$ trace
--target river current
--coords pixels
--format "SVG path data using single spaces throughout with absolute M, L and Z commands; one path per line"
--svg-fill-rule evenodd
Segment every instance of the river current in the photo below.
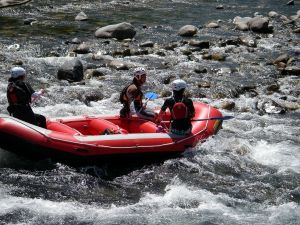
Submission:
M 47 93 L 33 105 L 33 110 L 50 118 L 80 115 L 117 114 L 121 106 L 118 100 L 120 87 L 131 81 L 132 70 L 137 66 L 144 66 L 149 73 L 144 91 L 156 91 L 162 96 L 148 103 L 149 108 L 162 106 L 164 95 L 170 88 L 166 78 L 183 77 L 188 83 L 193 101 L 203 101 L 219 108 L 224 115 L 233 115 L 234 119 L 224 121 L 223 127 L 217 135 L 189 150 L 180 157 L 159 162 L 119 167 L 111 165 L 92 165 L 80 167 L 54 162 L 49 159 L 39 161 L 22 157 L 0 149 L 0 224 L 51 224 L 152 225 L 170 224 L 203 225 L 300 225 L 300 110 L 299 106 L 300 84 L 299 74 L 283 75 L 271 62 L 280 55 L 287 54 L 294 59 L 294 65 L 299 66 L 300 42 L 299 33 L 291 32 L 300 27 L 299 17 L 292 23 L 284 23 L 282 18 L 299 14 L 300 2 L 295 0 L 294 5 L 287 5 L 287 1 L 277 0 L 261 0 L 257 1 L 239 0 L 224 1 L 186 0 L 152 0 L 81 1 L 35 0 L 26 4 L 0 9 L 0 114 L 7 114 L 6 86 L 10 68 L 21 61 L 29 73 L 28 79 L 36 90 L 43 87 Z M 69 43 L 74 37 L 89 45 L 90 53 L 77 55 L 82 61 L 85 68 L 99 68 L 104 76 L 86 79 L 82 82 L 70 83 L 56 78 L 57 70 L 66 59 L 73 46 Z M 251 31 L 237 31 L 233 25 L 234 16 L 253 17 L 257 15 L 267 16 L 271 10 L 283 16 L 270 19 L 275 29 L 272 33 L 255 33 Z M 131 23 L 137 31 L 136 38 L 129 43 L 110 39 L 98 39 L 93 36 L 96 28 L 125 21 Z M 217 52 L 227 56 L 225 61 L 206 60 L 201 57 L 205 54 L 188 48 L 186 44 L 190 39 L 181 37 L 176 33 L 180 27 L 190 24 L 199 29 L 194 39 L 210 41 L 208 52 Z M 117 70 L 92 60 L 92 54 L 109 55 L 128 64 L 129 70 Z M 124 56 L 115 53 L 126 46 L 136 50 L 145 41 L 153 41 L 155 50 L 147 54 Z M 242 36 L 258 41 L 256 47 L 228 44 Z M 89 18 L 85 21 L 75 21 L 75 17 L 82 10 Z M 208 22 L 218 22 L 220 28 L 205 28 Z M 178 44 L 172 51 L 165 47 L 173 43 Z M 32 20 L 31 24 L 24 24 L 28 19 Z M 91 100 L 90 96 L 100 97 Z

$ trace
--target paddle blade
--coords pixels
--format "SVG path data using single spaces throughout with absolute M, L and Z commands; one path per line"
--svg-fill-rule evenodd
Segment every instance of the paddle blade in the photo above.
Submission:
M 152 92 L 148 92 L 145 94 L 145 98 L 150 99 L 148 100 L 153 100 L 157 98 L 158 98 L 159 95 L 156 93 Z

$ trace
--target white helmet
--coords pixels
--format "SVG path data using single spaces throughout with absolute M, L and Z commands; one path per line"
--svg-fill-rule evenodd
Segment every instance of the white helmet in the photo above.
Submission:
M 176 79 L 178 80 L 174 80 L 172 83 L 172 90 L 174 91 L 178 91 L 182 89 L 185 89 L 187 87 L 187 83 L 183 80 L 181 79 Z
M 25 76 L 26 74 L 25 68 L 24 70 L 22 67 L 13 67 L 11 70 L 11 77 L 13 78 L 17 78 L 21 76 Z
M 136 79 L 139 80 L 140 80 L 143 75 L 146 75 L 146 71 L 145 68 L 140 67 L 135 69 L 133 74 Z

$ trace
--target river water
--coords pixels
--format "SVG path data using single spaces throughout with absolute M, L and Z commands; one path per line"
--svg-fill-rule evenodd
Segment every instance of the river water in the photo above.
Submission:
M 13 64 L 21 61 L 29 73 L 28 79 L 36 89 L 45 88 L 47 94 L 33 105 L 34 111 L 49 117 L 60 117 L 78 115 L 115 114 L 119 111 L 118 93 L 123 85 L 130 81 L 132 69 L 137 66 L 145 66 L 149 73 L 144 91 L 166 92 L 170 86 L 163 81 L 169 77 L 182 77 L 188 81 L 193 101 L 203 101 L 221 109 L 224 115 L 231 115 L 235 118 L 224 122 L 223 128 L 216 136 L 188 151 L 179 158 L 145 164 L 116 167 L 112 165 L 95 165 L 77 167 L 47 160 L 38 161 L 22 157 L 0 149 L 0 224 L 129 224 L 244 225 L 300 225 L 300 120 L 299 97 L 300 83 L 298 75 L 282 75 L 271 62 L 278 56 L 285 53 L 294 58 L 294 63 L 299 66 L 299 34 L 291 32 L 300 25 L 299 19 L 292 23 L 283 23 L 280 18 L 271 19 L 275 31 L 270 34 L 236 31 L 232 23 L 235 16 L 252 17 L 256 14 L 267 16 L 271 10 L 288 17 L 296 14 L 299 9 L 299 1 L 289 6 L 283 0 L 270 0 L 250 1 L 242 0 L 222 1 L 188 0 L 81 1 L 35 0 L 23 5 L 0 9 L 0 109 L 2 114 L 6 114 L 6 88 L 9 71 Z M 116 70 L 91 60 L 91 54 L 109 54 L 124 47 L 123 41 L 96 39 L 93 32 L 99 27 L 124 21 L 129 22 L 135 27 L 137 34 L 129 46 L 137 50 L 139 44 L 149 40 L 153 42 L 164 55 L 155 53 L 121 57 L 114 56 L 130 65 L 128 70 Z M 85 67 L 99 68 L 104 73 L 104 77 L 87 79 L 79 84 L 56 80 L 57 69 L 65 60 L 72 47 L 68 42 L 76 37 L 89 45 L 91 53 L 78 55 Z M 208 52 L 219 52 L 226 55 L 226 61 L 203 60 L 198 51 L 188 55 L 183 53 L 186 47 L 183 40 L 188 40 L 177 35 L 178 28 L 191 23 L 199 29 L 195 39 L 211 41 Z M 251 48 L 241 45 L 224 45 L 225 40 L 234 40 L 241 35 L 257 39 L 257 47 Z M 74 21 L 75 17 L 81 10 L 88 15 L 88 21 Z M 99 100 L 87 101 L 87 94 L 99 92 L 103 95 Z M 149 108 L 162 106 L 163 97 L 148 103 Z M 216 29 L 205 28 L 206 23 L 219 20 L 220 27 Z M 165 50 L 165 46 L 174 42 L 178 44 L 174 51 Z M 31 25 L 24 25 L 24 20 L 30 18 L 35 19 Z M 225 103 L 235 103 L 233 108 L 222 107 Z M 207 73 L 194 72 L 205 68 Z M 219 5 L 223 5 L 223 9 L 215 9 Z M 275 99 L 280 105 L 274 105 Z

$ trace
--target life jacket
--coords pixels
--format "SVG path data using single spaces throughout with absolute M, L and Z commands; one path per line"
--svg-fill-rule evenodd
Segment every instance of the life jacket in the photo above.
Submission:
M 124 87 L 120 93 L 120 95 L 119 100 L 121 104 L 124 104 L 128 102 L 128 98 L 126 93 L 128 88 L 130 85 L 129 85 L 125 87 Z
M 133 85 L 131 84 L 122 89 L 122 91 L 121 91 L 119 99 L 120 103 L 124 104 L 128 104 L 129 102 L 128 96 L 127 95 L 127 91 L 129 87 L 129 86 Z M 141 105 L 142 103 L 142 99 L 143 95 L 142 91 L 138 88 L 138 94 L 135 96 L 134 100 L 136 101 L 140 101 Z
M 29 89 L 25 82 L 24 87 L 19 86 L 14 82 L 9 82 L 7 89 L 7 97 L 9 105 L 18 105 L 16 104 L 23 105 L 29 105 L 31 102 L 31 94 Z
M 171 111 L 172 119 L 175 120 L 179 120 L 188 118 L 188 108 L 183 102 L 183 98 L 181 101 L 177 102 L 176 101 Z

